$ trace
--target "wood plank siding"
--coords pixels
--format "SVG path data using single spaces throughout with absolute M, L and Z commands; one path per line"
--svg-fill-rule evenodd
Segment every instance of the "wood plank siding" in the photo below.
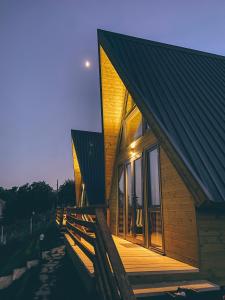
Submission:
M 161 170 L 162 200 L 165 243 L 165 251 L 168 256 L 184 261 L 198 267 L 198 245 L 196 221 L 196 216 L 194 200 L 191 194 L 161 146 L 160 156 Z
M 200 263 L 200 267 L 201 271 L 205 277 L 217 282 L 224 286 L 225 282 L 225 213 L 222 209 L 221 211 L 211 209 L 210 211 L 206 211 L 200 210 L 197 213 L 197 222 L 199 234 L 199 241 Z
M 121 123 L 121 119 L 123 110 L 123 106 L 126 89 L 122 81 L 102 48 L 100 48 L 101 72 L 101 84 L 102 101 L 103 123 L 104 139 L 105 161 L 105 174 L 106 196 L 107 200 L 109 198 L 111 182 L 112 175 L 113 169 L 116 153 L 117 144 Z
M 81 185 L 82 181 L 80 169 L 79 165 L 78 160 L 74 146 L 73 142 L 72 144 L 72 148 L 73 164 L 74 172 L 75 186 L 76 198 L 77 200 L 75 201 L 79 201 L 81 194 Z M 79 205 L 79 203 L 75 203 L 78 205 Z

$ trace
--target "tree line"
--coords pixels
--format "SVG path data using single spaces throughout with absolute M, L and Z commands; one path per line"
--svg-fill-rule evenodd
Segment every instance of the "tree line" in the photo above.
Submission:
M 34 213 L 42 213 L 51 209 L 57 206 L 75 206 L 75 188 L 73 180 L 66 180 L 59 188 L 58 193 L 48 184 L 44 181 L 34 182 L 30 184 L 27 183 L 21 186 L 17 187 L 15 186 L 9 189 L 6 189 L 0 186 L 0 199 L 5 200 L 4 217 L 4 223 L 13 223 L 18 220 L 28 218 Z

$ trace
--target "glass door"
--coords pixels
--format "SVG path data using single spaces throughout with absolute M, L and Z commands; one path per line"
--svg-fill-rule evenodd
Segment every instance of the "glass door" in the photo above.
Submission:
M 142 244 L 144 243 L 144 221 L 143 212 L 144 208 L 143 195 L 143 191 L 142 170 L 142 156 L 134 161 L 134 195 L 133 199 L 134 211 L 134 236 L 136 240 Z
M 133 229 L 134 225 L 134 213 L 133 200 L 133 196 L 132 185 L 133 187 L 132 180 L 132 175 L 131 164 L 130 162 L 126 164 L 126 204 L 127 202 L 126 209 L 126 237 L 130 238 L 133 237 L 133 233 L 134 231 Z
M 118 235 L 124 237 L 132 242 L 136 242 L 140 244 L 144 244 L 144 220 L 143 211 L 144 209 L 143 192 L 142 161 L 142 157 L 141 157 L 133 161 L 130 161 L 118 168 Z
M 160 190 L 159 157 L 159 153 L 158 148 L 153 148 L 155 149 L 147 151 L 148 171 L 148 185 L 147 183 L 148 191 L 148 212 L 149 234 L 150 234 L 149 238 L 150 246 L 162 251 L 163 246 L 162 237 L 162 226 L 161 203 Z
M 123 236 L 124 236 L 125 228 L 125 221 L 124 223 L 125 217 L 125 181 L 124 170 L 124 166 L 120 166 L 118 172 L 118 235 Z

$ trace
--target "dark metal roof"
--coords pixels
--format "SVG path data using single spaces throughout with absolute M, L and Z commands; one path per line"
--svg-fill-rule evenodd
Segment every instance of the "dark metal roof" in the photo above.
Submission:
M 204 191 L 208 199 L 215 202 L 225 202 L 225 58 L 221 56 L 184 48 L 136 38 L 110 32 L 99 30 L 98 35 L 99 42 L 108 56 L 141 111 L 149 110 L 187 167 Z
M 88 201 L 90 205 L 95 204 L 105 204 L 105 187 L 104 164 L 103 136 L 102 133 L 93 132 L 76 130 L 71 130 L 71 134 L 78 161 L 83 182 L 85 184 Z

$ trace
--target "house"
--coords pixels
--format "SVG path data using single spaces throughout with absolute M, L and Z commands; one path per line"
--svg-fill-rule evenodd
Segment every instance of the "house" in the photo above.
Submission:
M 108 224 L 131 284 L 149 284 L 180 280 L 208 280 L 217 284 L 225 284 L 225 117 L 225 58 L 221 56 L 105 31 L 98 30 L 100 81 L 104 154 L 104 160 L 101 183 L 94 192 L 95 196 L 88 205 L 101 204 L 108 205 Z M 73 151 L 76 186 L 82 182 L 78 174 L 79 156 L 78 144 L 81 143 L 78 138 L 74 145 L 77 150 Z M 87 154 L 91 146 L 82 145 Z M 142 253 L 140 257 L 136 253 Z M 128 258 L 132 256 L 132 261 Z
M 74 171 L 75 184 L 76 200 L 77 198 L 76 206 L 80 207 L 81 206 L 96 205 L 101 204 L 105 202 L 104 172 L 104 158 L 103 137 L 101 133 L 95 132 L 84 131 L 76 130 L 71 130 L 72 144 L 72 148 Z
M 159 251 L 163 254 L 191 264 L 197 267 L 209 277 L 225 280 L 225 128 L 225 80 L 225 57 L 122 35 L 99 30 L 98 34 L 101 77 L 102 104 L 105 153 L 106 197 L 109 202 L 111 221 L 110 226 L 113 233 Z

